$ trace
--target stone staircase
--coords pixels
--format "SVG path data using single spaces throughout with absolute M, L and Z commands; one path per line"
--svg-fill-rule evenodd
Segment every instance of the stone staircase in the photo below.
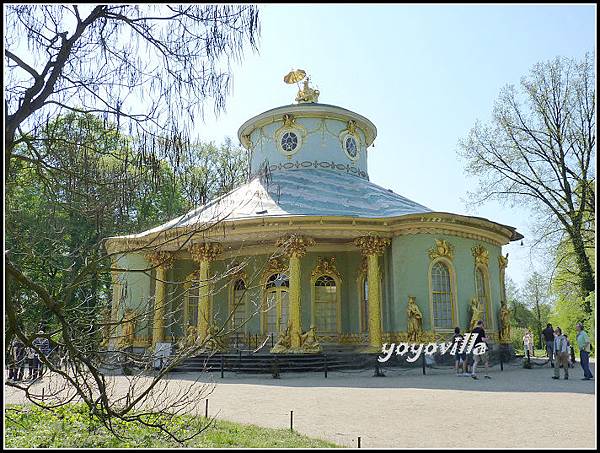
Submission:
M 276 369 L 279 372 L 304 372 L 313 371 L 324 372 L 326 367 L 328 371 L 352 370 L 370 368 L 375 366 L 376 354 L 361 354 L 349 352 L 330 352 L 324 351 L 323 353 L 307 354 L 273 354 L 260 352 L 251 354 L 229 353 L 202 354 L 188 359 L 179 366 L 173 369 L 174 372 L 185 372 L 218 371 L 242 373 L 274 373 Z

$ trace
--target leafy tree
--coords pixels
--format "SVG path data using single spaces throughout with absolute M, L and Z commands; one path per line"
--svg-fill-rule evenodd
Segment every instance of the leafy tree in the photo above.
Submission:
M 216 113 L 223 110 L 231 81 L 228 62 L 240 58 L 247 43 L 256 50 L 259 11 L 252 5 L 8 5 L 5 11 L 5 167 L 7 186 L 7 236 L 9 249 L 5 256 L 7 291 L 5 318 L 7 335 L 14 335 L 41 355 L 42 362 L 62 379 L 61 390 L 74 392 L 89 408 L 90 413 L 112 430 L 114 418 L 155 426 L 169 436 L 181 440 L 176 432 L 167 430 L 164 418 L 177 414 L 166 411 L 200 399 L 204 387 L 192 383 L 176 402 L 156 398 L 156 392 L 169 383 L 162 380 L 170 366 L 147 380 L 131 381 L 125 398 L 112 398 L 103 367 L 107 359 L 97 347 L 100 322 L 96 305 L 103 305 L 104 275 L 110 275 L 110 263 L 100 246 L 101 239 L 113 228 L 153 221 L 134 207 L 142 194 L 164 200 L 153 210 L 157 217 L 185 205 L 177 186 L 178 162 L 191 154 L 190 130 L 202 114 L 205 102 L 212 98 Z M 23 310 L 31 303 L 40 309 L 30 317 L 47 319 L 55 328 L 43 335 L 59 342 L 74 368 L 66 371 L 43 355 L 23 325 Z M 145 401 L 153 401 L 162 417 L 148 421 L 131 411 Z M 27 385 L 9 384 L 23 389 L 34 404 L 38 401 Z M 206 426 L 198 426 L 192 429 L 197 436 Z M 94 116 L 101 118 L 103 128 L 97 126 Z M 65 404 L 64 397 L 53 404 Z M 83 115 L 68 117 L 69 112 Z
M 477 176 L 479 183 L 478 190 L 470 196 L 477 204 L 492 199 L 529 206 L 538 216 L 538 240 L 551 244 L 553 248 L 561 241 L 568 241 L 572 249 L 572 255 L 576 270 L 579 298 L 583 299 L 595 289 L 594 269 L 587 252 L 593 245 L 593 232 L 595 228 L 595 154 L 596 150 L 595 131 L 595 92 L 594 55 L 587 54 L 582 60 L 559 58 L 535 65 L 528 76 L 522 78 L 519 89 L 510 84 L 502 90 L 495 104 L 491 123 L 484 125 L 477 121 L 466 139 L 459 141 L 459 153 L 466 161 L 466 174 Z
M 551 303 L 548 280 L 535 271 L 529 278 L 523 290 L 524 301 L 531 310 L 533 325 L 529 324 L 537 334 L 536 336 L 539 349 L 543 349 L 542 334 L 542 330 L 548 319 L 550 314 L 552 303 Z

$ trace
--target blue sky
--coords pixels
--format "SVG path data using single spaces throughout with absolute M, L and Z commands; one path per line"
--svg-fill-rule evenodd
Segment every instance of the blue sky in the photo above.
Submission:
M 485 122 L 489 120 L 494 102 L 504 84 L 517 84 L 535 63 L 561 56 L 581 58 L 586 52 L 595 50 L 596 14 L 594 5 L 457 5 L 336 5 L 264 5 L 260 6 L 261 34 L 258 53 L 246 51 L 242 64 L 233 64 L 233 91 L 227 102 L 227 111 L 215 120 L 208 105 L 205 123 L 198 123 L 195 131 L 200 139 L 221 142 L 226 135 L 237 139 L 237 128 L 252 116 L 274 107 L 292 103 L 296 93 L 296 86 L 283 84 L 283 76 L 293 68 L 304 68 L 321 92 L 319 101 L 350 109 L 369 118 L 378 127 L 378 136 L 369 155 L 369 173 L 371 181 L 436 210 L 484 217 L 515 227 L 526 236 L 523 247 L 516 243 L 503 247 L 510 254 L 507 275 L 520 284 L 534 268 L 541 270 L 530 247 L 528 211 L 503 207 L 493 201 L 478 209 L 467 209 L 463 200 L 468 190 L 474 190 L 477 181 L 466 177 L 456 153 L 458 140 L 466 135 L 477 119 Z

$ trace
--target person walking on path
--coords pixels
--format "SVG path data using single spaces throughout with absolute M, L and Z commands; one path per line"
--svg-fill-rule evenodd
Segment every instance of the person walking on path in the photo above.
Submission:
M 560 368 L 562 365 L 564 372 L 564 379 L 568 381 L 569 359 L 569 352 L 567 339 L 565 337 L 562 333 L 562 330 L 557 326 L 555 330 L 554 350 L 555 356 L 555 361 L 554 374 L 553 379 L 560 379 Z
M 581 323 L 577 323 L 576 326 L 577 334 L 576 338 L 580 352 L 580 360 L 581 366 L 584 372 L 584 378 L 581 380 L 589 380 L 593 378 L 592 374 L 589 367 L 589 357 L 591 350 L 591 342 L 589 337 L 587 333 L 583 330 L 583 326 Z
M 478 320 L 476 326 L 471 332 L 471 334 L 477 335 L 476 339 L 473 344 L 474 344 L 474 348 L 483 343 L 486 346 L 484 354 L 477 354 L 473 353 L 473 362 L 471 376 L 472 378 L 477 380 L 476 372 L 476 368 L 479 362 L 483 362 L 485 365 L 485 373 L 484 377 L 488 379 L 492 379 L 488 374 L 489 359 L 488 352 L 487 339 L 484 328 L 484 324 L 482 320 Z
M 543 337 L 546 345 L 546 352 L 549 359 L 550 365 L 552 367 L 554 367 L 554 331 L 552 327 L 552 324 L 548 323 L 546 328 L 542 332 Z

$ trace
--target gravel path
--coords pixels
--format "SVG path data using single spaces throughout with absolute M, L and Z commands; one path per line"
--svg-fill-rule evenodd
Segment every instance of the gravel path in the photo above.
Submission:
M 450 368 L 428 369 L 425 377 L 419 369 L 402 370 L 388 369 L 384 378 L 372 378 L 372 371 L 330 372 L 326 380 L 322 373 L 281 374 L 281 379 L 272 379 L 270 375 L 238 375 L 227 372 L 222 380 L 219 373 L 206 373 L 200 380 L 217 384 L 209 399 L 209 413 L 223 419 L 275 428 L 289 427 L 291 409 L 293 412 L 294 429 L 306 435 L 330 440 L 344 446 L 355 446 L 360 435 L 362 447 L 424 448 L 428 447 L 465 448 L 594 448 L 596 444 L 595 415 L 595 381 L 581 381 L 582 373 L 579 365 L 570 371 L 571 380 L 551 380 L 552 369 L 541 366 L 527 371 L 511 363 L 501 372 L 497 366 L 489 372 L 493 379 L 457 377 Z M 174 373 L 171 378 L 177 387 L 198 378 L 196 373 Z M 6 402 L 23 402 L 22 393 L 6 387 Z M 197 411 L 203 414 L 205 402 L 200 400 Z M 124 377 L 115 377 L 121 386 L 125 385 Z M 595 376 L 595 365 L 591 365 Z

